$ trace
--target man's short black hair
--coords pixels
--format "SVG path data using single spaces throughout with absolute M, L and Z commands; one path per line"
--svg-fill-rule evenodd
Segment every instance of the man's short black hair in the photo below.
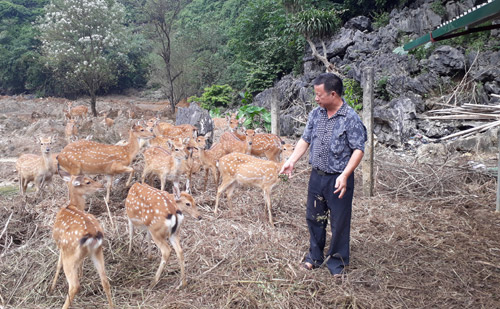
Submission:
M 324 84 L 324 89 L 328 92 L 334 91 L 340 96 L 344 95 L 343 94 L 343 83 L 341 79 L 336 75 L 332 73 L 322 73 L 314 79 L 313 84 L 313 85 L 318 86 L 322 84 Z

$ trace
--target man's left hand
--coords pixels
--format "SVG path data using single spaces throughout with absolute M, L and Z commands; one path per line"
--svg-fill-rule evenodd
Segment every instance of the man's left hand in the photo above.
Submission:
M 334 194 L 336 194 L 339 192 L 340 192 L 339 196 L 340 200 L 344 195 L 346 191 L 347 185 L 347 179 L 344 174 L 340 174 L 336 179 L 335 188 Z

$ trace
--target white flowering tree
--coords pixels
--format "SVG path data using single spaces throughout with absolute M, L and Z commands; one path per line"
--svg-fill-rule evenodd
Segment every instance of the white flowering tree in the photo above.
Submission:
M 52 0 L 46 7 L 46 14 L 38 23 L 42 45 L 42 54 L 46 60 L 47 66 L 51 68 L 57 78 L 66 89 L 77 91 L 85 90 L 89 93 L 92 113 L 97 117 L 96 102 L 96 95 L 97 91 L 112 85 L 116 82 L 118 64 L 127 62 L 125 51 L 125 35 L 126 29 L 122 22 L 125 14 L 123 6 L 114 0 Z

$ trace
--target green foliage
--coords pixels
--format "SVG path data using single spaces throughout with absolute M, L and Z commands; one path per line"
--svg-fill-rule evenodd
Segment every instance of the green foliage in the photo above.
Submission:
M 240 107 L 238 111 L 238 118 L 246 117 L 243 126 L 247 128 L 251 128 L 254 129 L 260 127 L 264 127 L 269 132 L 271 128 L 271 116 L 270 112 L 263 107 L 248 104 Z
M 446 11 L 442 0 L 434 0 L 430 7 L 432 11 L 433 11 L 438 15 L 443 18 L 446 16 Z
M 239 97 L 240 95 L 242 105 L 246 105 L 251 103 L 253 99 L 253 97 L 251 93 L 247 91 L 243 92 L 239 92 Z
M 356 80 L 347 78 L 343 80 L 344 92 L 343 96 L 346 102 L 353 108 L 357 111 L 361 110 L 363 106 L 362 103 L 363 92 L 361 86 Z
M 341 20 L 337 11 L 333 10 L 309 9 L 294 14 L 291 21 L 291 27 L 296 31 L 308 38 L 324 38 L 330 36 L 338 31 L 341 25 Z
M 375 12 L 390 12 L 394 8 L 398 7 L 400 8 L 404 6 L 405 4 L 410 2 L 410 0 L 401 0 L 397 1 L 383 0 L 332 0 L 333 4 L 343 9 L 342 19 L 344 22 L 348 20 L 353 17 L 361 15 L 365 16 L 369 16 Z
M 375 92 L 376 92 L 379 98 L 385 101 L 389 101 L 391 100 L 391 96 L 387 89 L 387 85 L 388 77 L 386 76 L 377 81 L 377 84 L 375 88 Z
M 288 22 L 284 7 L 277 0 L 257 0 L 248 2 L 247 6 L 241 11 L 233 26 L 229 28 L 228 39 L 228 52 L 234 55 L 234 62 L 245 72 L 243 87 L 254 94 L 271 86 L 275 80 L 299 68 L 303 54 L 304 41 L 298 34 L 288 31 Z M 232 85 L 237 85 L 239 80 L 228 78 L 225 72 L 222 77 Z
M 0 92 L 13 93 L 21 93 L 29 91 L 32 87 L 37 87 L 41 84 L 50 83 L 50 79 L 42 74 L 40 70 L 34 68 L 41 68 L 42 66 L 37 49 L 39 42 L 36 38 L 37 33 L 32 24 L 37 18 L 43 14 L 43 7 L 48 1 L 44 0 L 36 1 L 25 1 L 21 0 L 13 1 L 8 1 L 0 0 Z M 32 75 L 40 73 L 39 75 Z
M 40 38 L 42 42 L 42 51 L 44 59 L 60 83 L 66 88 L 74 91 L 85 90 L 93 97 L 98 90 L 116 84 L 118 65 L 127 66 L 125 29 L 122 23 L 124 15 L 124 8 L 118 3 L 113 1 L 67 0 L 54 0 L 46 8 L 46 14 L 44 18 L 39 20 Z
M 234 90 L 228 85 L 213 85 L 205 88 L 203 93 L 201 97 L 197 97 L 193 96 L 187 99 L 189 103 L 195 101 L 200 102 L 200 106 L 205 109 L 211 111 L 213 110 L 219 114 L 220 114 L 220 111 L 216 111 L 215 108 L 220 107 L 226 107 L 230 105 L 234 96 Z
M 372 26 L 373 24 L 374 29 L 378 29 L 385 26 L 389 24 L 390 20 L 390 16 L 388 12 L 383 12 L 379 13 L 375 12 L 373 14 L 373 18 L 374 20 Z
M 455 47 L 463 47 L 467 53 L 475 51 L 483 52 L 489 50 L 498 50 L 498 45 L 497 40 L 491 40 L 491 31 L 482 31 L 468 34 L 437 42 L 432 45 L 436 48 L 445 45 L 449 45 Z M 493 23 L 490 21 L 477 26 L 478 27 L 488 26 Z

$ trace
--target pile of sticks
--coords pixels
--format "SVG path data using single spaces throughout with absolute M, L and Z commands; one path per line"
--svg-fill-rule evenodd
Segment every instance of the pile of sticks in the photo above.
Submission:
M 470 120 L 489 121 L 486 123 L 466 130 L 451 134 L 440 139 L 441 140 L 447 140 L 458 136 L 467 137 L 479 132 L 484 132 L 495 127 L 500 126 L 500 105 L 463 104 L 462 106 L 451 106 L 447 108 L 429 111 L 422 117 L 423 119 L 438 120 Z M 500 98 L 500 95 L 493 94 L 491 95 Z

